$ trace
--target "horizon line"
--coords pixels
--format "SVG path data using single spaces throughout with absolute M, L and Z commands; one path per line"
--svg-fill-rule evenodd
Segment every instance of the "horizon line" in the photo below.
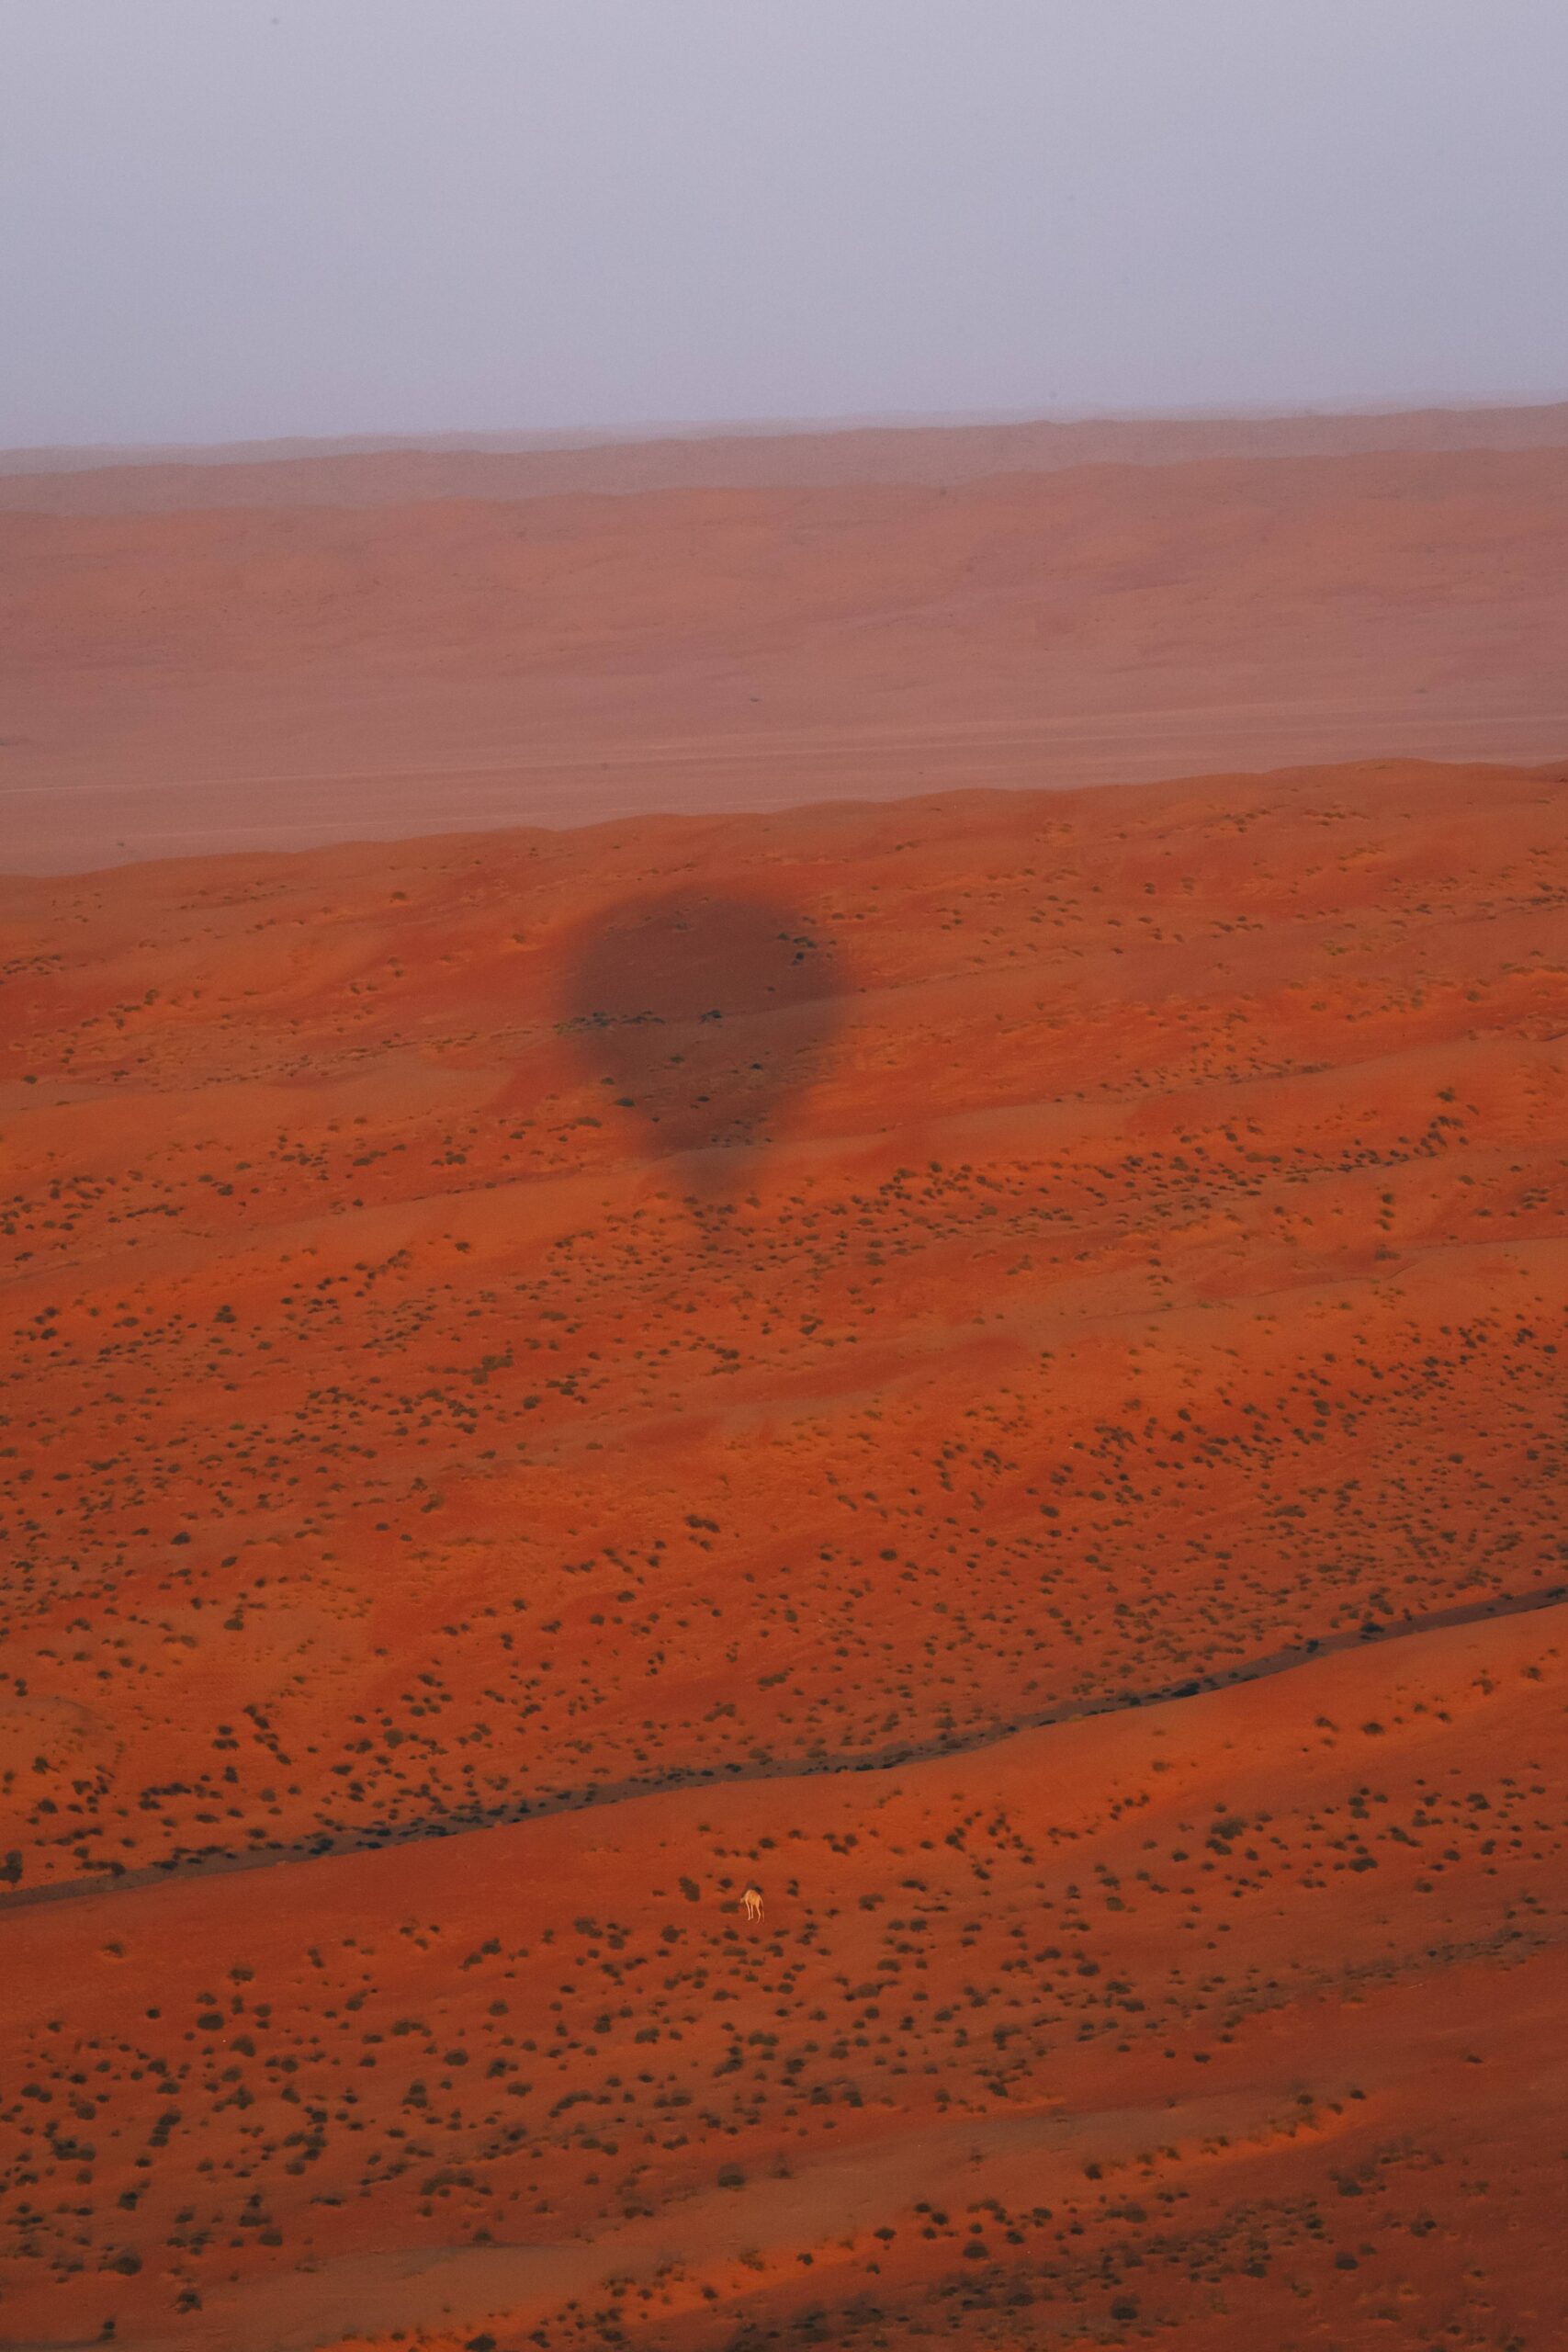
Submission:
M 828 437 L 858 433 L 938 432 L 1008 427 L 1276 422 L 1520 412 L 1568 406 L 1568 389 L 1550 394 L 1495 393 L 1472 396 L 1404 395 L 1311 400 L 1299 405 L 1205 403 L 1182 407 L 851 412 L 833 415 L 689 420 L 671 419 L 549 428 L 465 427 L 267 435 L 219 441 L 24 444 L 0 448 L 0 475 L 85 471 L 125 466 L 185 464 L 195 467 L 286 461 L 301 458 L 411 453 L 547 454 L 683 442 Z

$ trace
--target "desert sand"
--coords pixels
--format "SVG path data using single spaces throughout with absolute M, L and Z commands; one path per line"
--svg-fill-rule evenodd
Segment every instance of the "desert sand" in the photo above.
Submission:
M 976 426 L 659 441 L 608 449 L 366 451 L 0 474 L 0 871 L 73 871 L 127 860 L 677 811 L 750 810 L 969 788 L 1071 786 L 1388 755 L 1541 763 L 1568 742 L 1568 411 L 1547 407 L 1389 416 Z
M 1568 2335 L 1561 2228 L 1568 2009 L 1562 1424 L 1567 766 L 1379 760 L 1071 791 L 976 791 L 221 855 L 3 881 L 6 1627 L 0 1689 L 0 1945 L 10 2029 L 0 2099 L 0 2341 L 53 2347 L 687 2347 L 1129 2346 L 1555 2352 Z M 32 613 L 35 654 L 92 623 L 123 650 L 173 639 L 209 679 L 247 650 L 211 587 L 238 522 L 175 513 L 89 528 L 172 534 L 141 605 L 90 560 Z M 732 556 L 779 615 L 843 588 L 862 623 L 798 622 L 829 720 L 880 662 L 875 608 L 909 654 L 878 492 L 864 577 L 801 524 L 786 567 L 780 509 L 733 500 Z M 1497 615 L 1491 686 L 1518 692 L 1520 615 L 1544 616 L 1552 507 L 1517 482 L 1517 573 L 1487 575 L 1449 537 L 1388 647 Z M 949 653 L 932 705 L 1029 666 L 1007 517 L 1109 492 L 1061 476 L 976 489 L 995 549 L 969 667 Z M 1148 570 L 1154 516 L 1190 528 L 1181 465 L 1130 503 L 1123 592 L 1189 671 L 1221 622 Z M 709 647 L 740 624 L 627 548 L 649 512 L 630 496 L 602 511 L 649 644 Z M 337 592 L 293 547 L 248 593 L 296 669 Z M 1322 485 L 1248 541 L 1277 597 L 1323 521 Z M 450 684 L 505 617 L 448 586 Z M 1385 460 L 1336 493 L 1335 565 L 1359 503 L 1392 496 Z M 379 579 L 378 628 L 423 601 L 413 554 Z M 1070 624 L 1085 663 L 1141 639 L 1092 612 Z M 494 515 L 426 507 L 422 555 Z M 1395 500 L 1407 552 L 1438 525 L 1414 489 Z M 909 525 L 925 561 L 947 526 L 931 501 Z M 1364 658 L 1348 608 L 1337 622 L 1346 679 Z

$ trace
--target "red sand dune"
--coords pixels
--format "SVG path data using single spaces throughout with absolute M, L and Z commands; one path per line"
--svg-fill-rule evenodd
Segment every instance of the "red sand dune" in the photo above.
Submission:
M 159 467 L 10 477 L 0 548 L 0 629 L 6 717 L 0 752 L 0 866 L 45 872 L 152 856 L 690 809 L 748 808 L 995 786 L 1074 786 L 1379 754 L 1540 763 L 1568 741 L 1568 430 L 1560 409 L 1441 417 L 957 430 L 643 445 L 619 451 L 328 456 L 245 467 Z
M 1565 771 L 1378 763 L 1073 794 L 1006 793 L 326 849 L 4 883 L 6 1641 L 0 1686 L 0 1924 L 13 2052 L 0 2092 L 0 2342 L 160 2346 L 711 2346 L 1114 2344 L 1556 2350 L 1568 2328 L 1558 2236 L 1568 2029 L 1562 1447 Z

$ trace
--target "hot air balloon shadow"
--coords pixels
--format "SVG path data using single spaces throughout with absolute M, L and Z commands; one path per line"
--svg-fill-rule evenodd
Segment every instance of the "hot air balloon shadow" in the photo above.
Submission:
M 638 1122 L 640 1148 L 653 1156 L 682 1159 L 682 1184 L 709 1240 L 715 1238 L 728 1205 L 756 1177 L 761 1157 L 791 1132 L 804 1097 L 822 1076 L 843 1017 L 841 969 L 817 918 L 764 889 L 713 893 L 694 884 L 632 896 L 598 912 L 568 944 L 560 1030 L 616 1112 Z

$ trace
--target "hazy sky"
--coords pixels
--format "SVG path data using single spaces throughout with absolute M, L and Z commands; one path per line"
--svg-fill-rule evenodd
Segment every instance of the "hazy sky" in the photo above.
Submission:
M 525 428 L 897 412 L 1064 411 L 1568 393 L 1568 0 L 0 0 L 0 445 L 207 440 L 291 434 Z

